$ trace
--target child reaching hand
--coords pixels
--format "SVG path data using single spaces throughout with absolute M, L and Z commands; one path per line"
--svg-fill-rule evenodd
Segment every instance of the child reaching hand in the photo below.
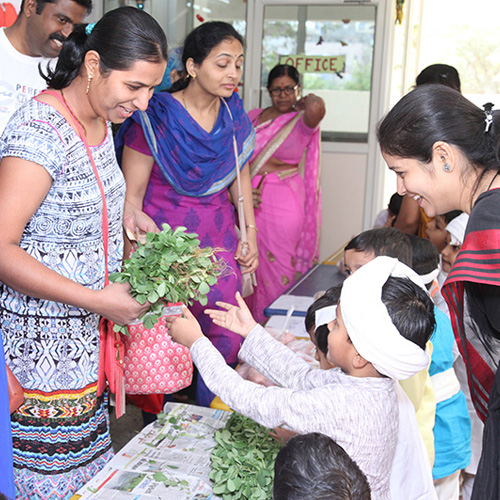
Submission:
M 327 359 L 338 367 L 327 370 L 312 369 L 285 346 L 273 339 L 252 317 L 243 299 L 237 294 L 238 307 L 224 303 L 217 303 L 224 310 L 206 310 L 216 325 L 229 329 L 245 338 L 238 357 L 249 363 L 280 387 L 266 387 L 241 379 L 235 371 L 228 367 L 220 354 L 203 334 L 197 321 L 188 310 L 184 308 L 185 318 L 172 318 L 167 322 L 173 339 L 191 348 L 192 358 L 210 389 L 233 409 L 270 428 L 282 426 L 299 433 L 320 432 L 329 436 L 341 445 L 366 475 L 370 484 L 373 499 L 435 499 L 428 461 L 416 425 L 414 412 L 407 409 L 411 404 L 393 381 L 410 377 L 428 365 L 429 360 L 424 348 L 434 328 L 434 318 L 432 302 L 411 269 L 392 258 L 378 257 L 344 282 L 335 322 L 329 324 Z M 391 470 L 397 447 L 418 480 L 418 491 L 391 491 Z

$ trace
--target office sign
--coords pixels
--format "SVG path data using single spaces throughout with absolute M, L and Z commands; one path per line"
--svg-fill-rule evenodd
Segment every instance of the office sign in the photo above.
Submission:
M 339 73 L 345 71 L 345 55 L 341 56 L 314 56 L 294 55 L 280 56 L 280 64 L 287 64 L 296 67 L 299 73 Z

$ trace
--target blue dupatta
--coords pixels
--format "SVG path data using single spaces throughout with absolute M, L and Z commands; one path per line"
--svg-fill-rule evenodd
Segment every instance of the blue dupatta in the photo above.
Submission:
M 142 129 L 153 157 L 160 170 L 168 182 L 178 194 L 195 197 L 207 196 L 220 192 L 232 183 L 236 176 L 233 140 L 233 133 L 236 137 L 240 167 L 244 166 L 253 152 L 255 139 L 255 131 L 245 111 L 241 100 L 237 93 L 225 100 L 230 110 L 222 102 L 216 122 L 211 132 L 207 132 L 195 121 L 178 101 L 167 92 L 153 95 L 146 112 L 136 111 L 120 128 L 115 141 L 118 161 L 121 162 L 125 134 L 133 123 L 138 123 Z

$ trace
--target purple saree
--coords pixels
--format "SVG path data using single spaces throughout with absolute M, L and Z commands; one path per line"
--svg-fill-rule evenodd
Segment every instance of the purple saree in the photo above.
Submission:
M 219 115 L 213 130 L 209 133 L 203 130 L 190 116 L 178 101 L 166 92 L 153 96 L 147 111 L 147 120 L 138 113 L 131 118 L 117 138 L 118 154 L 120 159 L 119 149 L 123 144 L 146 155 L 153 156 L 155 161 L 145 196 L 143 209 L 159 227 L 166 221 L 171 227 L 184 226 L 190 231 L 198 234 L 202 246 L 220 247 L 225 250 L 217 255 L 226 261 L 229 271 L 209 292 L 207 308 L 214 308 L 216 300 L 234 303 L 234 295 L 237 290 L 241 291 L 241 273 L 234 256 L 238 243 L 235 227 L 235 209 L 228 198 L 228 187 L 236 176 L 233 143 L 233 129 L 236 136 L 241 168 L 247 162 L 253 148 L 253 129 L 237 94 L 226 100 L 234 119 L 234 127 L 225 106 L 221 106 Z M 229 364 L 236 366 L 241 337 L 215 325 L 203 312 L 204 308 L 196 301 L 190 309 L 200 322 L 203 331 L 221 353 Z M 199 377 L 197 389 L 197 403 L 208 407 L 214 396 Z

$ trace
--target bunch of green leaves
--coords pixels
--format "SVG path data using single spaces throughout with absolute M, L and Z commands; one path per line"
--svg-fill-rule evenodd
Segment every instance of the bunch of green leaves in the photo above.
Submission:
M 121 272 L 112 273 L 109 277 L 111 282 L 130 283 L 130 292 L 139 303 L 143 304 L 148 300 L 151 304 L 150 310 L 139 318 L 147 329 L 152 328 L 163 314 L 163 309 L 166 302 L 181 303 L 191 305 L 193 300 L 197 300 L 203 305 L 207 305 L 207 295 L 211 286 L 216 284 L 219 276 L 226 270 L 225 262 L 216 258 L 216 253 L 221 249 L 214 249 L 210 247 L 200 248 L 200 242 L 196 233 L 187 233 L 185 227 L 178 227 L 174 230 L 167 224 L 163 224 L 161 233 L 147 233 L 145 244 L 138 243 L 138 247 L 124 263 Z M 115 324 L 114 329 L 128 335 L 127 328 Z
M 233 413 L 224 428 L 215 433 L 216 446 L 211 454 L 211 470 L 209 477 L 213 484 L 213 493 L 221 497 L 225 500 L 266 500 L 272 497 L 274 474 L 274 464 L 281 445 L 269 435 L 269 430 L 256 422 L 237 413 Z

